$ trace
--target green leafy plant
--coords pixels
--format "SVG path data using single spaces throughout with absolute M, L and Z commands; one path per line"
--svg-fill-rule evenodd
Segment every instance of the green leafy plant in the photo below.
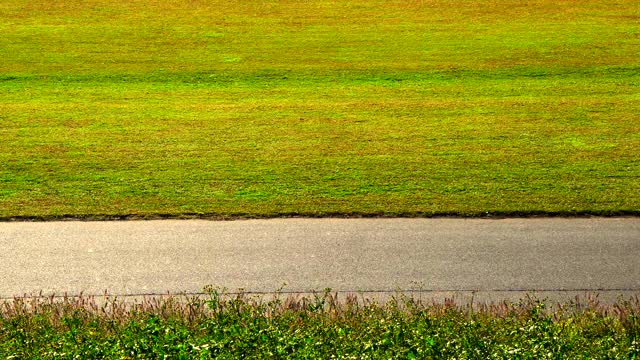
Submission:
M 554 306 L 530 296 L 517 303 L 458 305 L 450 299 L 443 302 L 427 302 L 399 294 L 379 303 L 353 294 L 342 297 L 329 291 L 310 296 L 276 295 L 272 298 L 241 293 L 233 294 L 209 288 L 204 295 L 156 297 L 127 302 L 108 297 L 16 298 L 3 304 L 0 313 L 0 355 L 4 358 L 209 358 L 267 357 L 286 358 L 447 358 L 637 358 L 640 350 L 638 345 L 640 302 L 637 297 L 603 305 L 593 296 Z

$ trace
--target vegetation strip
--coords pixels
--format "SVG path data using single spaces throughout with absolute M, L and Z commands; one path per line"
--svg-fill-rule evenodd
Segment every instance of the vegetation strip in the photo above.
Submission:
M 503 2 L 451 1 L 333 0 L 241 2 L 218 0 L 204 2 L 76 0 L 62 2 L 7 0 L 0 2 L 0 175 L 0 218 L 37 220 L 183 217 L 386 216 L 639 215 L 640 209 L 640 121 L 640 65 L 637 1 L 536 1 L 505 6 Z
M 577 288 L 573 289 L 561 288 L 545 288 L 531 289 L 520 288 L 516 289 L 380 289 L 358 290 L 335 290 L 331 289 L 331 293 L 338 295 L 358 295 L 365 296 L 369 294 L 378 294 L 403 295 L 429 293 L 506 293 L 512 292 L 519 293 L 554 292 L 577 292 L 589 294 L 594 294 L 608 292 L 640 292 L 640 288 Z M 133 293 L 115 294 L 106 292 L 102 294 L 70 294 L 66 293 L 61 295 L 57 294 L 25 294 L 21 296 L 0 297 L 0 300 L 25 299 L 56 299 L 74 297 L 83 297 L 94 298 L 98 297 L 117 298 L 163 297 L 169 297 L 176 296 L 176 294 L 166 293 Z M 318 290 L 281 290 L 267 291 L 243 290 L 233 291 L 225 290 L 224 294 L 228 296 L 247 295 L 245 296 L 262 295 L 305 295 L 318 293 Z M 199 296 L 208 295 L 210 292 L 202 291 L 186 291 L 178 293 L 181 296 Z
M 0 355 L 4 358 L 223 358 L 252 357 L 287 358 L 463 358 L 613 358 L 635 359 L 640 355 L 640 300 L 636 297 L 609 305 L 600 304 L 596 296 L 551 306 L 535 298 L 527 297 L 516 303 L 479 304 L 460 306 L 449 300 L 442 303 L 426 303 L 409 296 L 399 295 L 382 304 L 353 296 L 340 297 L 329 292 L 306 297 L 276 296 L 270 301 L 257 300 L 245 294 L 232 295 L 209 288 L 203 297 L 188 296 L 146 300 L 129 305 L 114 298 L 107 298 L 100 302 L 94 297 L 36 298 L 18 298 L 0 304 Z

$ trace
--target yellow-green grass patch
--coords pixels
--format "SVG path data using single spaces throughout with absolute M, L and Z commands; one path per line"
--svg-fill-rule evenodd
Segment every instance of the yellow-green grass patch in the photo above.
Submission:
M 0 218 L 33 218 L 123 216 L 162 216 L 407 215 L 639 214 L 640 205 L 640 33 L 636 30 L 640 12 L 635 2 L 569 1 L 498 2 L 488 1 L 282 1 L 236 2 L 212 1 L 66 1 L 62 3 L 11 0 L 0 3 L 0 133 Z

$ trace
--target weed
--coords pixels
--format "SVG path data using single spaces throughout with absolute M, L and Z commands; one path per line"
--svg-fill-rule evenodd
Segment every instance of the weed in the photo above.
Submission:
M 0 356 L 28 358 L 156 358 L 160 357 L 185 358 L 217 357 L 222 358 L 253 357 L 302 358 L 429 358 L 433 357 L 480 358 L 629 358 L 638 357 L 640 301 L 637 297 L 607 305 L 590 298 L 552 306 L 543 301 L 529 297 L 517 303 L 502 303 L 457 305 L 453 301 L 427 302 L 400 294 L 385 302 L 376 302 L 350 295 L 342 299 L 330 291 L 309 296 L 275 296 L 271 299 L 243 294 L 231 294 L 210 287 L 204 296 L 173 296 L 150 298 L 128 303 L 109 297 L 18 298 L 4 303 L 0 312 Z

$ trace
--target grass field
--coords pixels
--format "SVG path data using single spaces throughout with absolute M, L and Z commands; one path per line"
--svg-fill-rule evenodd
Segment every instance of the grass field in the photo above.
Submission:
M 512 214 L 640 214 L 640 7 L 636 0 L 425 1 L 224 1 L 94 0 L 88 1 L 2 0 L 0 10 L 0 218 L 204 216 L 369 215 L 406 216 Z

